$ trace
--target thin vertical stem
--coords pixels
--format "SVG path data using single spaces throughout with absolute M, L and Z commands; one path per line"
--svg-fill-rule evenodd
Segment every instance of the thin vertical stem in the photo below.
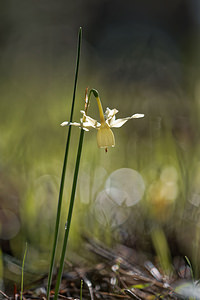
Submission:
M 57 245 L 59 228 L 60 222 L 61 211 L 63 194 L 65 178 L 67 162 L 68 157 L 69 147 L 71 135 L 71 126 L 69 126 L 68 135 L 67 139 L 66 144 L 64 159 L 62 172 L 60 186 L 59 196 L 58 200 L 57 213 L 55 228 L 53 245 L 52 252 L 50 267 L 48 280 L 47 291 L 47 299 L 49 299 L 50 290 L 52 279 L 53 270 L 55 258 L 56 249 Z M 76 64 L 75 75 L 74 86 L 72 102 L 70 120 L 72 123 L 74 108 L 76 92 L 76 89 L 78 77 L 79 66 L 81 49 L 82 33 L 82 28 L 80 27 L 78 36 L 77 53 Z
M 82 296 L 83 284 L 83 280 L 81 278 L 81 282 L 80 293 L 80 300 L 82 300 Z
M 21 289 L 20 296 L 20 300 L 22 300 L 23 296 L 23 291 L 24 277 L 24 268 L 25 262 L 27 251 L 27 242 L 26 244 L 23 258 L 22 267 L 21 282 Z
M 74 203 L 76 190 L 78 175 L 80 162 L 82 149 L 84 135 L 84 131 L 82 128 L 80 134 L 78 150 L 77 155 L 76 163 L 75 167 L 74 174 L 72 189 L 70 203 L 68 214 L 67 221 L 65 225 L 65 231 L 63 245 L 61 256 L 59 269 L 58 272 L 56 285 L 55 289 L 55 293 L 54 300 L 57 300 L 58 296 L 59 288 L 62 276 L 63 269 L 65 256 L 66 252 L 67 245 L 69 233 L 71 222 L 73 210 Z

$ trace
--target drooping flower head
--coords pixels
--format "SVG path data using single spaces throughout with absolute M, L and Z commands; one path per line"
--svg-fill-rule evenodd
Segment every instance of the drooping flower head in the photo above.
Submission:
M 85 110 L 80 112 L 84 115 L 83 116 L 80 120 L 80 123 L 74 122 L 72 123 L 68 122 L 64 122 L 60 125 L 63 126 L 70 125 L 77 126 L 87 131 L 91 128 L 93 128 L 97 129 L 97 144 L 99 148 L 105 148 L 106 152 L 108 147 L 114 147 L 115 145 L 115 140 L 114 135 L 111 129 L 113 127 L 118 128 L 122 126 L 129 120 L 135 118 L 140 118 L 144 117 L 144 114 L 134 114 L 130 117 L 122 118 L 117 120 L 115 115 L 119 112 L 116 108 L 112 109 L 107 108 L 104 115 L 102 105 L 101 103 L 98 92 L 96 90 L 92 89 L 89 93 L 89 97 L 86 92 L 85 105 Z M 91 93 L 93 93 L 97 101 L 99 111 L 100 119 L 100 123 L 96 120 L 92 118 L 87 115 L 87 111 L 89 104 L 90 97 Z

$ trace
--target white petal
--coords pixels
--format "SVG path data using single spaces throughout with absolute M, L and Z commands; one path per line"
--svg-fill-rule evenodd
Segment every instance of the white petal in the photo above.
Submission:
M 106 123 L 110 126 L 110 124 L 113 124 L 115 122 L 116 118 L 115 114 L 114 116 L 108 119 L 106 119 Z
M 105 113 L 105 119 L 108 120 L 114 117 L 118 112 L 118 110 L 114 108 L 115 109 L 109 109 L 107 106 Z
M 111 122 L 110 123 L 110 127 L 113 127 L 118 128 L 124 125 L 130 118 L 131 117 L 127 118 L 126 118 L 114 120 Z
M 140 118 L 144 117 L 144 114 L 137 114 L 139 113 L 133 115 L 129 118 Z
M 97 124 L 97 120 L 94 119 L 88 116 L 86 116 L 86 123 L 87 121 L 90 125 L 91 126 L 95 128 Z
M 62 126 L 67 126 L 71 123 L 69 122 L 65 121 L 60 124 Z
M 110 127 L 114 127 L 118 128 L 122 126 L 129 120 L 135 118 L 140 118 L 144 117 L 144 114 L 135 114 L 130 117 L 128 117 L 120 119 L 115 120 L 113 119 L 110 120 Z
M 89 129 L 85 127 L 81 127 L 80 126 L 80 130 L 82 128 L 83 130 L 88 131 L 89 131 Z
M 81 118 L 81 123 L 83 123 L 83 126 L 86 127 L 91 127 L 96 128 L 100 127 L 101 124 L 97 122 L 98 121 L 94 119 L 85 114 L 85 111 L 83 110 L 79 111 L 83 114 L 83 118 Z M 84 118 L 84 123 L 83 121 Z
M 84 124 L 87 124 L 88 128 L 89 127 L 97 128 L 101 126 L 101 124 L 94 119 L 88 116 L 85 116 L 85 120 Z
M 82 124 L 75 122 L 68 122 L 66 121 L 60 124 L 62 126 L 67 126 L 71 125 L 75 126 L 79 126 Z
M 94 128 L 93 124 L 89 123 L 91 122 L 85 121 L 87 122 L 81 122 L 82 126 L 82 127 L 87 128 L 92 128 L 90 127 Z M 81 121 L 82 121 L 82 120 L 81 119 Z

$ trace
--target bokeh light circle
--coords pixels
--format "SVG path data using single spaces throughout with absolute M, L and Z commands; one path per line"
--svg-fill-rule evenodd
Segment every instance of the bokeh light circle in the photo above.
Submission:
M 105 226 L 116 227 L 120 225 L 125 222 L 128 218 L 131 212 L 130 207 L 134 205 L 139 202 L 142 198 L 144 194 L 145 188 L 145 184 L 143 179 L 139 172 L 129 168 L 123 168 L 115 171 L 109 176 L 105 183 L 105 189 L 98 193 L 93 206 L 95 216 L 99 223 Z
M 117 200 L 122 199 L 120 198 L 124 199 L 124 195 L 123 191 L 121 191 L 115 188 L 110 188 L 112 189 L 106 189 L 102 191 L 98 194 L 94 204 L 94 210 L 95 216 L 98 222 L 105 226 L 115 227 L 120 225 L 126 221 L 130 213 L 130 210 L 121 206 L 117 204 Z
M 120 205 L 124 204 L 122 205 L 129 207 L 134 205 L 141 200 L 144 194 L 145 188 L 145 184 L 143 179 L 139 172 L 135 170 L 128 168 L 122 168 L 115 171 L 111 174 L 107 180 L 105 185 L 108 195 L 109 195 L 114 198 L 116 202 Z M 118 190 L 123 196 L 122 198 L 118 197 L 113 197 L 112 193 L 114 192 L 113 188 L 119 189 Z
M 19 219 L 16 215 L 16 214 L 11 211 L 7 209 L 0 209 L 0 238 L 4 240 L 8 240 L 11 239 L 16 236 L 20 229 L 20 223 Z

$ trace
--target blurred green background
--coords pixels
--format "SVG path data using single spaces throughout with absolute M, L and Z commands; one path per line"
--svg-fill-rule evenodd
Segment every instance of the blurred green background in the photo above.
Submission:
M 199 82 L 200 68 L 200 40 L 199 36 L 200 24 L 200 6 L 198 0 L 188 0 L 160 1 L 156 0 L 94 1 L 89 0 L 81 1 L 26 0 L 17 1 L 8 0 L 0 2 L 0 133 L 0 240 L 2 252 L 0 267 L 1 288 L 13 288 L 13 282 L 20 282 L 21 265 L 26 241 L 28 245 L 28 252 L 26 262 L 26 280 L 31 281 L 48 272 L 65 144 L 68 129 L 59 127 L 61 122 L 69 120 L 75 68 L 77 37 L 79 26 L 83 27 L 82 51 L 74 120 L 79 121 L 80 115 L 79 111 L 83 109 L 85 88 L 89 86 L 98 90 L 104 107 L 119 109 L 118 117 L 130 116 L 134 113 L 145 113 L 145 119 L 132 120 L 119 129 L 113 130 L 116 138 L 116 147 L 109 150 L 107 154 L 96 146 L 96 132 L 92 131 L 85 134 L 77 195 L 69 244 L 70 260 L 88 257 L 81 238 L 81 234 L 99 238 L 110 245 L 117 241 L 153 256 L 159 255 L 162 247 L 169 247 L 170 256 L 169 261 L 173 261 L 173 257 L 187 255 L 193 264 L 196 277 L 199 276 L 200 259 L 199 255 L 200 237 L 200 159 L 199 136 L 200 88 Z M 71 187 L 79 133 L 79 128 L 73 128 L 63 207 L 62 229 L 64 227 Z M 98 111 L 94 98 L 89 109 L 89 115 L 98 119 Z M 167 269 L 168 258 L 160 257 L 162 268 Z

